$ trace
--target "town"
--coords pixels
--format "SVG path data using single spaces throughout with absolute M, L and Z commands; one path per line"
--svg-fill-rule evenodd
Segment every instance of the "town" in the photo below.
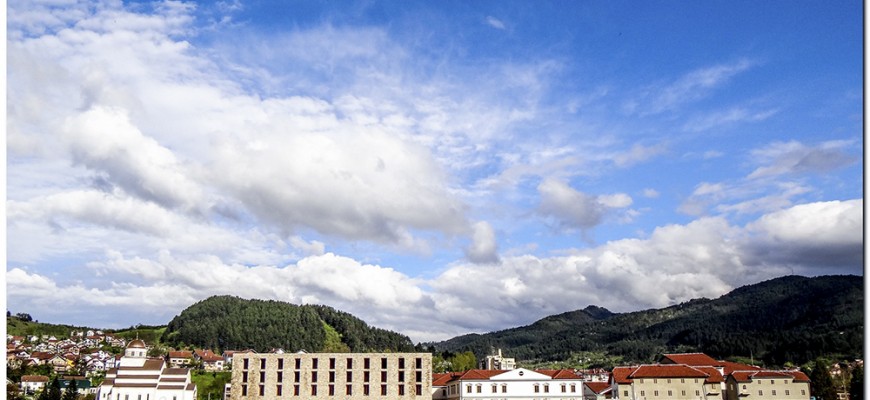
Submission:
M 821 399 L 808 374 L 798 368 L 768 369 L 743 363 L 715 359 L 703 353 L 662 354 L 656 363 L 618 366 L 611 370 L 531 369 L 519 367 L 515 359 L 503 356 L 500 349 L 481 360 L 476 370 L 433 372 L 432 354 L 427 352 L 401 353 L 311 353 L 278 349 L 265 353 L 248 350 L 226 350 L 218 354 L 209 349 L 171 350 L 162 353 L 138 338 L 130 340 L 97 330 L 71 331 L 69 337 L 61 338 L 48 335 L 19 336 L 7 335 L 7 398 L 51 400 L 51 392 L 65 400 L 194 400 L 213 397 L 200 395 L 193 374 L 222 372 L 232 377 L 224 384 L 222 396 L 225 400 L 334 399 L 506 400 L 511 399 L 547 400 L 652 399 Z M 832 364 L 818 384 L 830 386 L 837 399 L 849 399 L 849 388 L 845 385 L 850 373 L 863 375 L 863 360 Z M 17 375 L 15 370 L 29 373 Z

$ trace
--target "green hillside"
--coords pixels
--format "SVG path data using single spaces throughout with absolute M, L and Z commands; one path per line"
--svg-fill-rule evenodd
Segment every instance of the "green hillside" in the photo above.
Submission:
M 597 306 L 548 317 L 527 326 L 479 335 L 465 335 L 442 342 L 430 344 L 440 351 L 472 350 L 479 358 L 494 348 L 500 348 L 510 356 L 529 363 L 566 360 L 581 352 L 606 355 L 627 362 L 651 362 L 661 353 L 677 351 L 701 351 L 718 358 L 741 357 L 752 358 L 770 365 L 801 364 L 822 356 L 860 358 L 863 352 L 864 324 L 863 311 L 864 297 L 862 276 L 828 276 L 811 278 L 790 276 L 740 288 L 715 300 L 698 299 L 670 307 L 615 315 Z
M 296 305 L 279 301 L 247 300 L 232 296 L 214 296 L 190 306 L 170 321 L 160 340 L 165 344 L 174 347 L 192 346 L 210 348 L 217 350 L 234 349 L 253 349 L 257 351 L 268 351 L 274 348 L 281 348 L 287 351 L 334 351 L 341 350 L 358 352 L 381 351 L 407 351 L 413 349 L 413 345 L 408 337 L 389 331 L 371 327 L 361 320 L 349 314 L 326 306 L 312 305 Z

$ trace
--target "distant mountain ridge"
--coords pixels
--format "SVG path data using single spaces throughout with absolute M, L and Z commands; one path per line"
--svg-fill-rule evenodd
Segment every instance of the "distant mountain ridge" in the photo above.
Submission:
M 781 365 L 787 362 L 802 364 L 822 355 L 838 354 L 847 357 L 862 357 L 864 336 L 864 304 L 863 277 L 847 275 L 813 277 L 787 276 L 739 288 L 716 299 L 697 299 L 669 307 L 619 314 L 596 306 L 546 317 L 529 325 L 490 333 L 465 335 L 429 345 L 440 351 L 472 351 L 479 357 L 489 353 L 493 348 L 501 348 L 507 356 L 526 361 L 545 361 L 566 360 L 576 352 L 593 351 L 621 357 L 625 362 L 652 362 L 658 354 L 680 351 L 700 351 L 720 358 L 745 356 L 773 365 Z

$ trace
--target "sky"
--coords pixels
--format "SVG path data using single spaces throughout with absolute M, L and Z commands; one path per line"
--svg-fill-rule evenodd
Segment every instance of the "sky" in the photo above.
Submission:
M 11 313 L 26 312 L 39 321 L 107 328 L 166 323 L 185 308 L 214 294 L 325 305 L 352 313 L 372 325 L 406 334 L 416 343 L 525 325 L 543 317 L 596 305 L 618 313 L 659 308 L 701 297 L 716 298 L 738 287 L 788 275 L 863 274 L 863 10 L 861 1 L 373 1 L 278 1 L 156 2 L 49 0 L 8 3 L 6 41 L 6 303 Z

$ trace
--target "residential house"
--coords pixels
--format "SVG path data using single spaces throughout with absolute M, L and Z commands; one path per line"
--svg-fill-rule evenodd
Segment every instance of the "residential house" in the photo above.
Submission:
M 21 391 L 26 394 L 33 394 L 40 391 L 45 387 L 49 380 L 48 376 L 36 375 L 23 375 L 21 378 L 20 387 Z
M 597 400 L 612 399 L 612 388 L 608 382 L 596 381 L 588 381 L 583 383 L 583 400 Z
M 210 350 L 198 349 L 194 351 L 194 359 L 202 364 L 202 368 L 209 371 L 222 371 L 224 366 L 224 358 L 214 353 Z
M 169 351 L 167 358 L 171 366 L 176 367 L 184 367 L 189 366 L 193 364 L 194 358 L 193 353 L 189 351 Z
M 94 388 L 91 387 L 91 383 L 89 379 L 83 376 L 63 376 L 59 381 L 60 386 L 62 391 L 66 391 L 73 381 L 75 381 L 76 387 L 76 392 L 83 395 L 96 392 Z

